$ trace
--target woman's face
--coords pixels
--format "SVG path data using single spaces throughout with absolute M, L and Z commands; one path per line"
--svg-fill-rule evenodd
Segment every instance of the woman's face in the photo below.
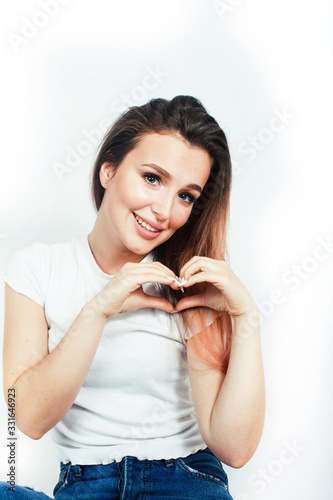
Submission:
M 105 187 L 104 181 L 109 179 L 99 213 L 105 219 L 103 225 L 108 234 L 108 239 L 121 251 L 132 252 L 139 255 L 147 254 L 154 248 L 170 238 L 177 230 L 185 224 L 189 217 L 195 200 L 200 196 L 200 192 L 209 178 L 211 162 L 209 154 L 201 149 L 189 147 L 181 137 L 176 135 L 163 135 L 154 133 L 145 135 L 138 144 L 125 158 L 116 170 L 112 178 L 113 168 L 109 163 L 105 163 L 101 166 L 100 173 L 101 184 Z M 142 226 L 149 224 L 148 229 Z

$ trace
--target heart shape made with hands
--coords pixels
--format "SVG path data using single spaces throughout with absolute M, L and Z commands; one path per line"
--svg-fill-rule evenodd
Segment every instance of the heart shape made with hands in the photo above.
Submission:
M 226 305 L 225 300 L 221 296 L 221 292 L 216 286 L 216 285 L 204 280 L 199 280 L 198 284 L 202 285 L 201 286 L 201 291 L 198 290 L 195 294 L 183 298 L 179 300 L 175 306 L 175 312 L 179 312 L 183 310 L 192 308 L 193 307 L 205 307 L 210 309 L 216 311 L 220 312 L 226 310 Z M 190 281 L 183 277 L 177 276 L 170 279 L 176 283 L 180 290 L 184 293 L 183 285 L 187 284 Z M 193 276 L 198 273 L 194 273 Z

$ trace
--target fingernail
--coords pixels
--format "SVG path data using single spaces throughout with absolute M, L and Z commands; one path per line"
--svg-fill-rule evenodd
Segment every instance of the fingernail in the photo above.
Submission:
M 180 285 L 181 284 L 179 280 L 175 278 L 172 278 L 173 282 L 174 280 L 175 282 L 179 287 Z

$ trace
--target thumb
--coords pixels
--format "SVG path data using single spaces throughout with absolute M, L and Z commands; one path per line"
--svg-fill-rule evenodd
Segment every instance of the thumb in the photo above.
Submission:
M 147 294 L 143 294 L 143 296 L 140 300 L 140 308 L 144 308 L 146 307 L 160 309 L 170 313 L 174 312 L 174 308 L 172 304 L 166 299 L 159 297 L 151 296 Z
M 175 311 L 178 312 L 188 308 L 200 306 L 202 306 L 206 307 L 205 298 L 204 292 L 200 294 L 197 294 L 192 296 L 186 297 L 182 299 L 177 303 L 175 307 Z

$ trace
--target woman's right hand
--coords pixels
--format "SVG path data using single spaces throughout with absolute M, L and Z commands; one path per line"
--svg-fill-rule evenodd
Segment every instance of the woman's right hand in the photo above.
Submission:
M 178 277 L 176 277 L 175 273 L 158 261 L 146 263 L 126 263 L 120 270 L 101 291 L 96 296 L 90 303 L 94 309 L 106 317 L 128 312 L 143 308 L 155 308 L 170 312 L 174 311 L 173 305 L 167 300 L 161 297 L 152 296 L 144 293 L 141 285 L 149 282 L 166 284 L 170 286 L 174 289 L 180 289 L 173 279 Z

